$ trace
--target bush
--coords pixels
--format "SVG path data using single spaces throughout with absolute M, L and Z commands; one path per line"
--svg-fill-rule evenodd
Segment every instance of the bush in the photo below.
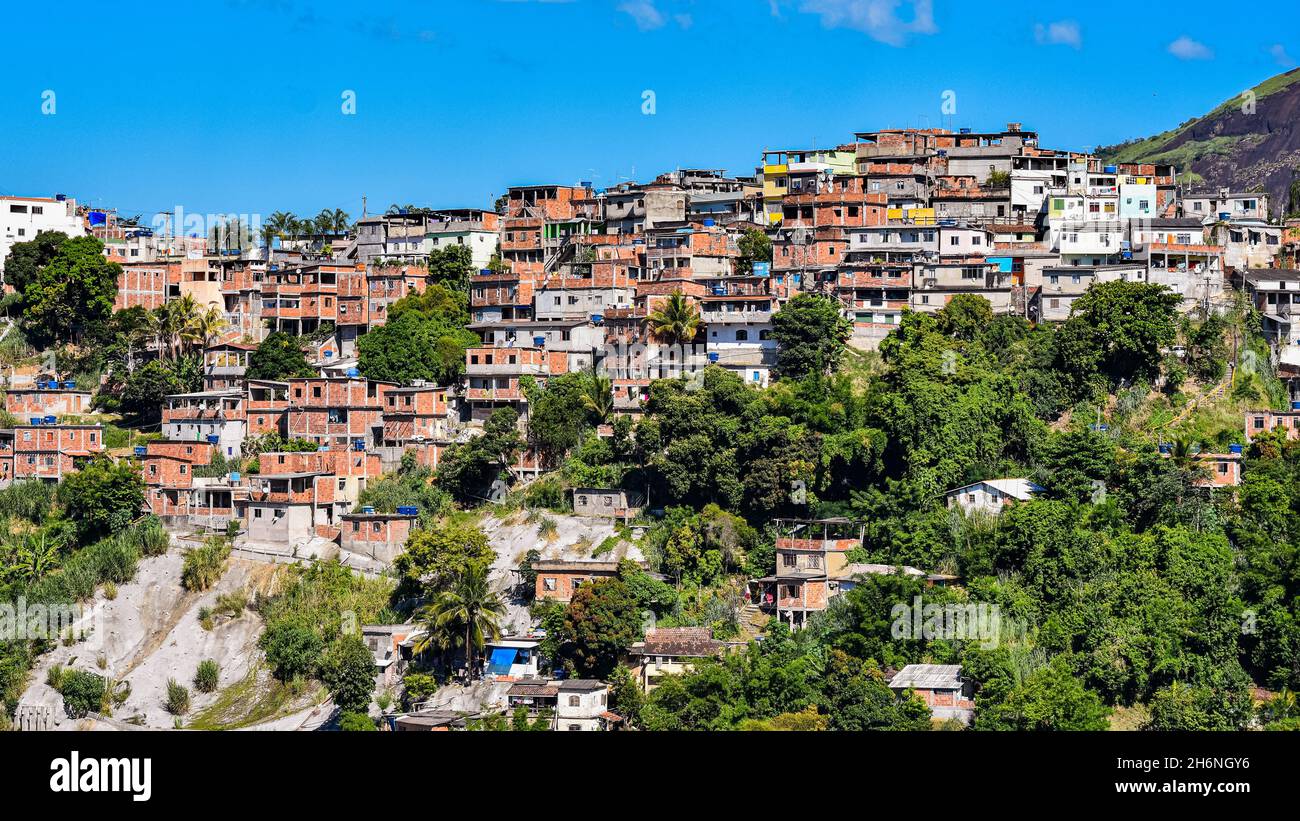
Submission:
M 359 636 L 351 635 L 341 638 L 326 654 L 321 665 L 321 678 L 330 690 L 336 704 L 345 712 L 364 712 L 369 706 L 374 688 L 374 656 Z
M 90 672 L 72 670 L 63 672 L 61 692 L 67 716 L 74 718 L 82 717 L 92 710 L 98 710 L 103 702 L 106 691 L 106 683 L 104 677 Z
M 194 688 L 201 693 L 210 693 L 215 691 L 219 684 L 219 666 L 215 660 L 205 659 L 198 665 L 194 679 Z
M 141 554 L 145 556 L 156 556 L 164 554 L 170 546 L 170 537 L 159 519 L 155 516 L 149 516 L 135 526 L 134 533 L 139 543 Z
M 377 729 L 374 723 L 366 713 L 356 712 L 344 712 L 340 718 L 339 727 L 340 731 L 374 731 Z
M 293 624 L 282 623 L 273 626 L 266 631 L 259 640 L 259 645 L 278 679 L 287 682 L 300 677 L 313 675 L 319 663 L 323 643 L 319 636 L 308 628 Z
M 182 583 L 187 590 L 196 591 L 207 590 L 219 580 L 225 568 L 225 564 L 230 552 L 230 546 L 224 539 L 214 538 L 200 547 L 191 549 L 185 556 L 182 572 Z
M 182 715 L 189 710 L 190 702 L 190 694 L 188 689 L 173 679 L 169 679 L 167 683 L 167 691 L 166 708 L 169 713 L 177 716 Z

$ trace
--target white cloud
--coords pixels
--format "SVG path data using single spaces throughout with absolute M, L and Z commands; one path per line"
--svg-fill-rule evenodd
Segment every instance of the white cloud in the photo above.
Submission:
M 638 29 L 642 31 L 648 31 L 660 28 L 665 24 L 664 16 L 657 8 L 652 0 L 628 0 L 617 7 L 619 11 L 629 15 L 634 21 Z
M 1295 61 L 1288 53 L 1284 45 L 1280 44 L 1274 44 L 1269 50 L 1274 59 L 1280 66 L 1287 67 L 1295 65 Z
M 938 31 L 934 23 L 932 0 L 806 0 L 799 9 L 804 12 L 820 15 L 822 25 L 827 28 L 848 28 L 862 32 L 876 40 L 891 45 L 902 46 L 911 34 L 932 34 Z M 911 8 L 910 19 L 901 19 L 898 12 L 901 5 Z
M 1203 44 L 1187 36 L 1183 35 L 1169 44 L 1167 50 L 1170 54 L 1182 60 L 1204 60 L 1213 58 L 1213 51 Z
M 1040 45 L 1068 45 L 1078 50 L 1082 45 L 1081 31 L 1078 23 L 1071 20 L 1063 20 L 1046 24 L 1039 23 L 1035 25 L 1034 30 L 1035 41 Z

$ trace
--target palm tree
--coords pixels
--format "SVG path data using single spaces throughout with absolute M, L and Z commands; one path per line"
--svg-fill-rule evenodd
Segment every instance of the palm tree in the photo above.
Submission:
M 467 670 L 471 670 L 475 667 L 476 653 L 481 650 L 487 640 L 494 640 L 501 635 L 500 621 L 505 615 L 505 607 L 499 596 L 492 590 L 488 581 L 486 569 L 471 568 L 458 576 L 448 588 L 438 593 L 432 603 L 422 608 L 416 615 L 425 622 L 426 633 L 413 649 L 418 653 L 431 646 L 449 647 L 456 639 L 451 638 L 456 632 L 464 631 L 460 638 L 465 649 Z
M 182 333 L 182 338 L 192 345 L 206 347 L 213 338 L 220 336 L 228 324 L 222 311 L 213 304 L 205 311 L 195 314 L 188 325 Z
M 598 373 L 594 361 L 591 366 L 590 379 L 584 382 L 581 397 L 582 404 L 596 420 L 597 424 L 606 423 L 613 412 L 613 389 L 612 380 L 607 376 Z
M 264 238 L 267 236 L 266 229 L 269 229 L 271 237 L 278 237 L 283 238 L 289 233 L 296 218 L 291 212 L 277 211 L 270 216 L 266 222 L 263 233 Z
M 336 208 L 330 213 L 329 220 L 329 224 L 334 234 L 341 236 L 346 236 L 349 232 L 351 225 L 350 215 L 341 209 Z
M 185 294 L 179 299 L 170 301 L 154 310 L 154 333 L 157 340 L 160 353 L 172 359 L 179 358 L 187 334 L 199 313 L 197 304 L 191 294 Z
M 674 291 L 660 308 L 650 313 L 647 320 L 651 334 L 658 340 L 671 344 L 688 344 L 694 340 L 699 331 L 701 320 L 698 310 L 689 302 L 681 291 Z

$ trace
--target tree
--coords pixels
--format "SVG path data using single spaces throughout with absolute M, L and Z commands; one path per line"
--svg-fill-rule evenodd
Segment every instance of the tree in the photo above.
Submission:
M 375 684 L 374 655 L 358 635 L 346 635 L 334 643 L 323 655 L 320 665 L 321 679 L 329 689 L 336 705 L 345 713 L 364 713 L 369 707 Z
M 846 344 L 852 333 L 852 323 L 844 316 L 837 303 L 828 297 L 815 294 L 804 293 L 793 298 L 772 317 L 773 337 L 778 344 L 777 359 L 772 374 L 781 379 L 800 379 L 810 376 L 828 375 L 838 367 Z
M 681 345 L 692 343 L 700 332 L 702 326 L 699 312 L 681 291 L 675 291 L 656 309 L 648 314 L 647 323 L 652 336 L 663 343 Z
M 565 613 L 560 639 L 561 655 L 567 665 L 582 677 L 606 678 L 618 664 L 627 650 L 640 634 L 640 608 L 629 587 L 619 578 L 604 578 L 581 586 L 574 594 Z
M 29 284 L 36 280 L 40 270 L 54 259 L 63 243 L 69 238 L 63 232 L 40 231 L 34 239 L 25 242 L 13 243 L 4 264 L 4 279 L 20 296 Z
M 448 521 L 434 528 L 415 530 L 408 538 L 405 551 L 396 559 L 395 566 L 411 587 L 421 586 L 435 592 L 443 590 L 452 585 L 461 573 L 489 569 L 496 555 L 483 531 L 476 524 Z
M 975 339 L 977 335 L 992 323 L 993 317 L 991 305 L 985 297 L 975 294 L 955 294 L 938 313 L 936 317 L 939 330 L 943 333 L 967 341 Z
M 183 386 L 174 365 L 162 359 L 153 359 L 127 376 L 120 400 L 120 410 L 143 424 L 154 424 L 160 420 L 162 402 L 166 396 L 183 392 Z
M 764 232 L 758 229 L 747 229 L 737 243 L 740 254 L 737 260 L 736 269 L 738 274 L 745 275 L 752 274 L 754 262 L 771 262 L 773 254 L 771 238 Z
M 439 486 L 458 499 L 465 500 L 479 498 L 492 482 L 498 478 L 503 470 L 514 476 L 514 464 L 525 443 L 518 430 L 518 415 L 512 408 L 503 407 L 495 410 L 484 423 L 482 435 L 449 447 L 437 469 L 436 480 Z
M 436 284 L 457 292 L 468 292 L 470 280 L 474 272 L 471 250 L 465 245 L 449 245 L 434 250 L 428 255 L 428 279 L 430 284 Z
M 613 386 L 611 378 L 598 372 L 593 361 L 591 369 L 583 384 L 581 402 L 595 424 L 603 424 L 607 422 L 612 414 L 614 407 Z
M 318 668 L 323 642 L 315 632 L 308 627 L 281 621 L 267 629 L 259 639 L 258 645 L 264 652 L 267 661 L 272 667 L 275 675 L 282 683 L 313 675 Z
M 141 514 L 144 504 L 144 481 L 137 464 L 126 460 L 116 461 L 106 456 L 99 456 L 91 459 L 77 471 L 65 476 L 58 488 L 58 499 L 76 526 L 78 534 L 83 540 L 88 541 L 125 530 Z
M 1184 731 L 1229 731 L 1245 729 L 1251 715 L 1251 704 L 1249 694 L 1243 691 L 1223 692 L 1207 686 L 1198 686 L 1176 681 L 1156 692 L 1149 703 L 1150 717 L 1142 729 L 1163 732 Z
M 376 731 L 375 723 L 369 717 L 365 712 L 346 712 L 341 715 L 338 726 L 340 731 L 349 732 L 357 732 Z
M 392 305 L 387 323 L 364 335 L 358 342 L 359 368 L 368 378 L 407 384 L 419 379 L 442 384 L 455 384 L 463 375 L 466 349 L 480 344 L 478 337 L 464 327 L 469 321 L 467 292 L 457 291 L 440 284 L 430 284 L 423 292 L 406 296 Z
M 35 344 L 46 346 L 63 342 L 78 341 L 86 329 L 107 320 L 112 314 L 121 267 L 118 263 L 108 261 L 102 254 L 103 244 L 95 237 L 78 237 L 62 241 L 53 257 L 37 271 L 36 276 L 26 283 L 22 297 L 22 322 L 25 331 Z
M 1117 280 L 1093 285 L 1071 305 L 1071 318 L 1065 323 L 1074 347 L 1065 349 L 1063 368 L 1076 368 L 1086 372 L 1096 367 L 1113 381 L 1141 378 L 1151 379 L 1159 373 L 1162 349 L 1172 344 L 1176 337 L 1176 319 L 1181 297 L 1163 285 Z M 1083 356 L 1080 347 L 1088 351 Z
M 1021 684 L 1013 687 L 1002 701 L 976 700 L 976 729 L 1025 731 L 1095 731 L 1108 729 L 1107 710 L 1096 693 L 1085 688 L 1064 662 L 1063 656 L 1034 672 Z
M 247 372 L 247 378 L 251 379 L 280 381 L 291 378 L 314 376 L 315 372 L 309 364 L 301 346 L 295 338 L 283 332 L 273 332 L 264 339 L 250 357 Z
M 424 607 L 416 617 L 424 619 L 427 635 L 443 634 L 449 637 L 454 632 L 465 651 L 467 670 L 476 669 L 477 656 L 484 646 L 486 640 L 496 640 L 501 634 L 500 621 L 505 615 L 505 607 L 500 598 L 490 587 L 486 567 L 470 566 L 458 575 L 448 587 L 437 593 L 432 604 Z

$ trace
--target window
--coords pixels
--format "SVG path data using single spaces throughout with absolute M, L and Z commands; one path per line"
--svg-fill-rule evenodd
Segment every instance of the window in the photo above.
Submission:
M 793 554 L 783 554 L 783 565 L 786 567 L 795 567 L 797 564 L 797 557 Z
M 552 577 L 548 577 L 543 579 L 543 586 L 544 590 L 549 591 L 556 591 L 556 579 Z
M 570 695 L 568 699 L 568 706 L 572 707 L 576 707 L 580 706 L 580 697 L 576 695 Z M 570 725 L 570 729 L 576 729 L 576 725 Z

